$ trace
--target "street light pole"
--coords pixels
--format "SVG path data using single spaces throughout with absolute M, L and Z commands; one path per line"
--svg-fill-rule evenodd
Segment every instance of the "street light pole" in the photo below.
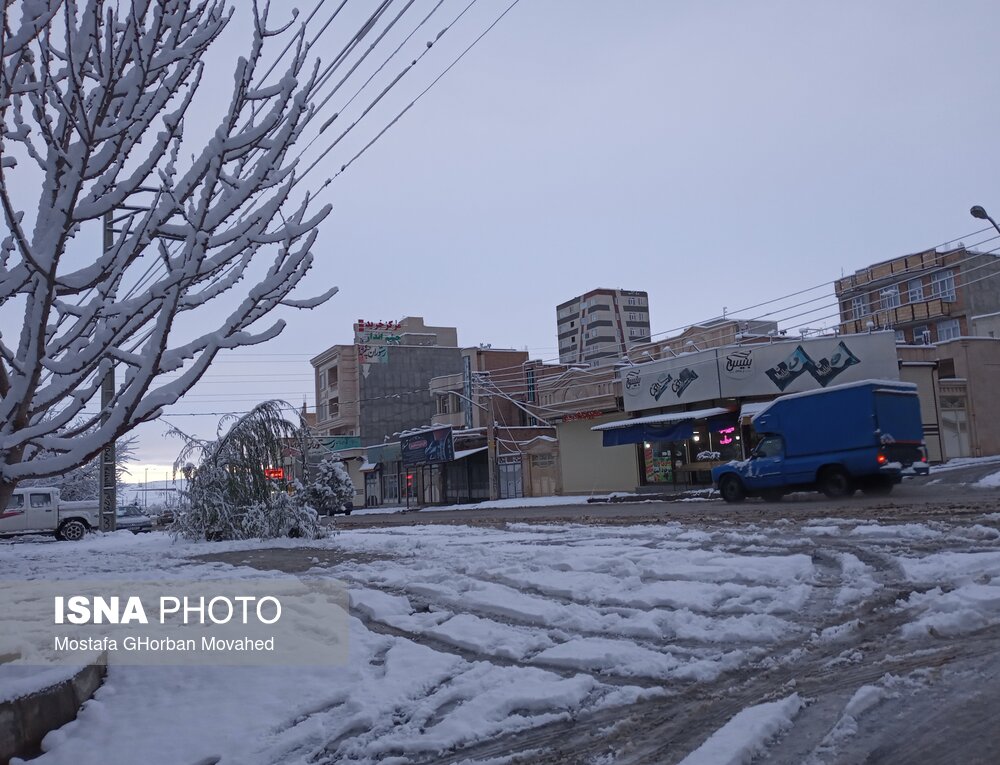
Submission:
M 970 214 L 975 218 L 983 220 L 988 220 L 996 230 L 1000 234 L 1000 227 L 997 223 L 986 211 L 982 206 L 977 205 L 970 208 Z
M 487 441 L 488 475 L 490 500 L 494 501 L 499 499 L 499 489 L 497 477 L 498 472 L 497 461 L 497 446 L 495 432 L 495 420 L 494 397 L 492 394 L 487 394 L 488 407 L 487 422 Z

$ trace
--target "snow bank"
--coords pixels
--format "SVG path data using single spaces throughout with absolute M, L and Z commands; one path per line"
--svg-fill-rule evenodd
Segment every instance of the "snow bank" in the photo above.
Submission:
M 683 759 L 680 765 L 744 765 L 763 752 L 769 742 L 792 726 L 794 717 L 805 704 L 797 693 L 783 699 L 747 708 L 741 711 L 720 729 L 714 733 L 696 750 Z

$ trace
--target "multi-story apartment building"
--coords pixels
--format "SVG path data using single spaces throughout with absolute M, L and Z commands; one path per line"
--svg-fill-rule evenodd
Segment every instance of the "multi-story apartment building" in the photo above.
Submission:
M 928 344 L 948 341 L 956 338 L 987 333 L 986 324 L 1000 309 L 1000 258 L 992 254 L 975 252 L 961 247 L 944 251 L 930 250 L 873 264 L 837 281 L 835 291 L 839 305 L 841 333 L 858 333 L 876 329 L 894 329 L 899 344 Z
M 354 325 L 354 343 L 334 345 L 310 360 L 314 370 L 317 407 L 316 431 L 320 436 L 339 437 L 339 447 L 380 445 L 388 435 L 429 423 L 437 410 L 437 402 L 430 390 L 430 380 L 441 375 L 461 374 L 462 362 L 456 328 L 426 326 L 422 317 L 406 317 L 401 320 L 376 322 L 360 321 Z
M 649 342 L 650 328 L 648 294 L 644 291 L 594 289 L 557 306 L 557 331 L 560 363 L 596 365 L 613 362 L 623 357 L 634 344 Z

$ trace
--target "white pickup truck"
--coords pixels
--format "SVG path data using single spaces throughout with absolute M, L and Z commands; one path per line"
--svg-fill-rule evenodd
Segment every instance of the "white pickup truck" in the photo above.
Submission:
M 89 530 L 99 528 L 99 504 L 96 500 L 86 501 L 67 501 L 61 500 L 58 488 L 32 487 L 15 489 L 7 507 L 0 512 L 0 535 L 52 532 L 59 540 L 80 541 Z

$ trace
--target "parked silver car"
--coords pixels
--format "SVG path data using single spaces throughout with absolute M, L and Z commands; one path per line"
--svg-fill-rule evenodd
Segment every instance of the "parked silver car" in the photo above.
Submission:
M 118 508 L 116 514 L 116 526 L 118 530 L 128 530 L 135 533 L 147 532 L 153 530 L 153 519 L 147 515 L 136 505 L 126 505 Z

